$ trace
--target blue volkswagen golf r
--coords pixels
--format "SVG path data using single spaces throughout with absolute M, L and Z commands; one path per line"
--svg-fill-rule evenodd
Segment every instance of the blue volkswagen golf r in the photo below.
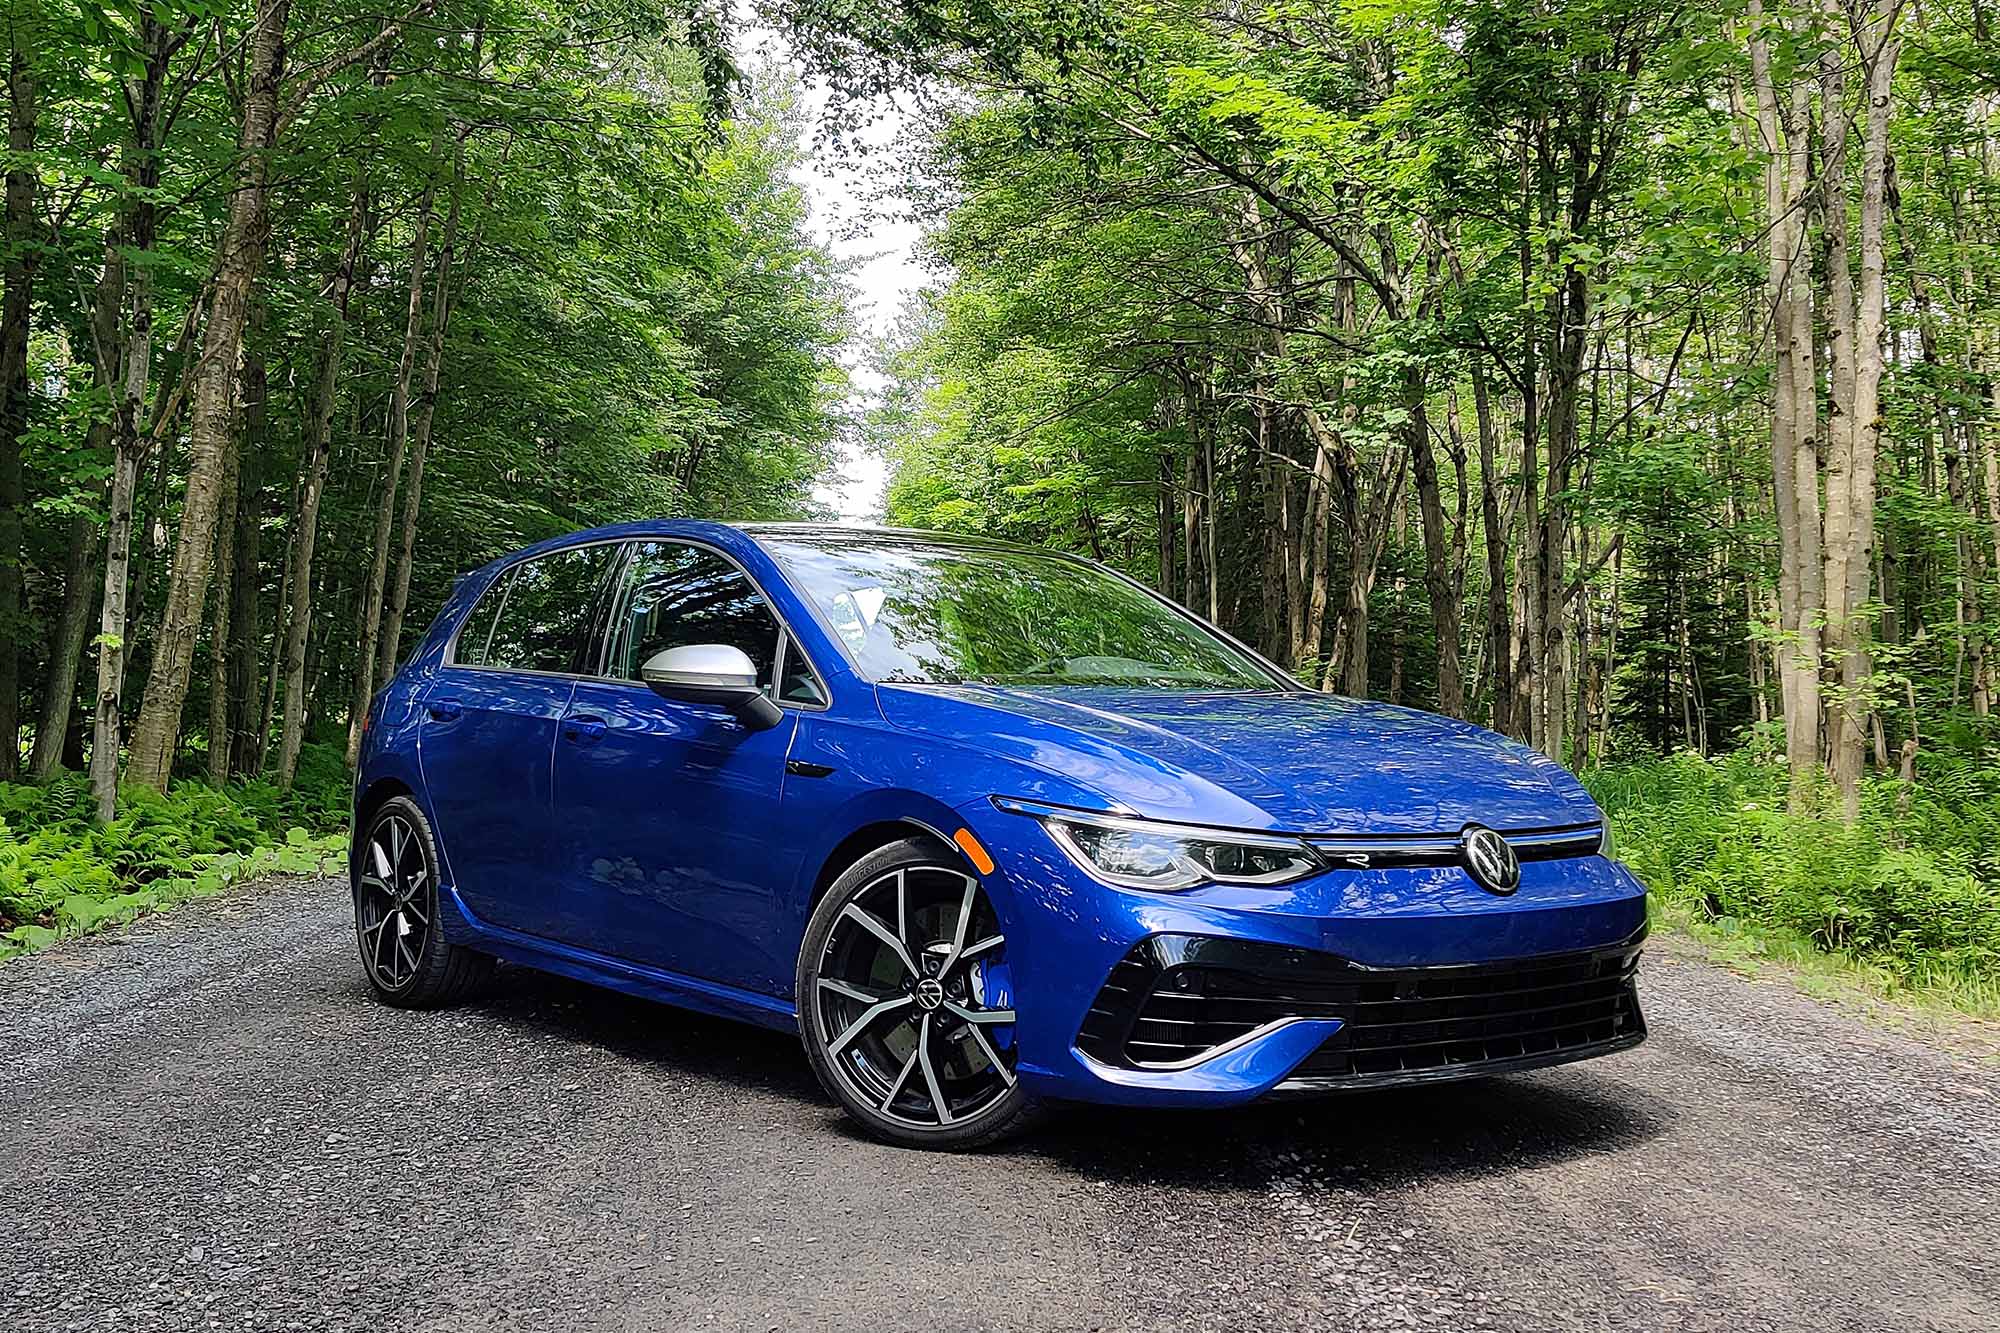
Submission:
M 706 1012 L 798 1032 L 817 1077 L 853 1118 L 882 1139 L 928 1147 L 981 1146 L 1022 1126 L 1046 1099 L 1188 1107 L 1407 1084 L 1548 1065 L 1619 1051 L 1645 1036 L 1634 976 L 1646 919 L 1643 887 L 1606 855 L 1604 817 L 1570 774 L 1533 751 L 1464 722 L 1317 693 L 1145 587 L 1085 560 L 977 540 L 888 531 L 656 521 L 578 533 L 500 559 L 462 580 L 410 661 L 372 703 L 357 788 L 352 876 L 360 958 L 379 998 L 406 1007 L 446 1004 L 504 959 Z

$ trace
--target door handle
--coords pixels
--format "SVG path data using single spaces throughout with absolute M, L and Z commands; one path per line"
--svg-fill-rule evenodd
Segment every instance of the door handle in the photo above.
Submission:
M 580 744 L 590 744 L 601 738 L 606 730 L 606 724 L 602 720 L 590 717 L 573 717 L 565 719 L 562 725 L 562 733 L 565 739 Z
M 425 707 L 428 714 L 433 720 L 443 721 L 454 720 L 463 714 L 463 703 L 455 698 L 444 698 L 427 702 Z

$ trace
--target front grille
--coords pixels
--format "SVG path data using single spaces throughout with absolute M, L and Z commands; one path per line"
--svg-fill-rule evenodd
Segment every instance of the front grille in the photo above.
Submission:
M 1339 1019 L 1343 1026 L 1295 1070 L 1288 1083 L 1323 1088 L 1417 1081 L 1492 1068 L 1551 1063 L 1635 1043 L 1645 1034 L 1635 982 L 1640 938 L 1603 950 L 1491 964 L 1401 969 L 1372 968 L 1313 951 L 1206 937 L 1156 936 L 1140 943 L 1112 972 L 1079 1031 L 1078 1048 L 1105 1063 L 1156 1068 L 1193 1063 L 1267 1025 L 1289 1018 Z

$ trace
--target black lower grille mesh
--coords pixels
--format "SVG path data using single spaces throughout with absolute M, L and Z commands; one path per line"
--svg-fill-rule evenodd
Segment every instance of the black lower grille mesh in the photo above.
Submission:
M 1494 964 L 1379 970 L 1313 951 L 1202 937 L 1157 936 L 1144 941 L 1115 968 L 1083 1023 L 1077 1045 L 1094 1059 L 1132 1067 L 1160 1067 L 1193 1062 L 1269 1023 L 1292 1017 L 1339 1019 L 1344 1025 L 1291 1075 L 1321 1086 L 1400 1081 L 1513 1063 L 1545 1063 L 1640 1039 L 1644 1031 L 1635 980 L 1640 940 L 1597 951 Z

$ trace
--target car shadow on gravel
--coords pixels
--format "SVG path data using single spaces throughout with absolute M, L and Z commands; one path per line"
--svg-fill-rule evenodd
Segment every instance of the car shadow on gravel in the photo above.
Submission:
M 1630 1081 L 1609 1078 L 1584 1064 L 1556 1070 L 1426 1087 L 1261 1104 L 1227 1111 L 1195 1112 L 1061 1105 L 1033 1132 L 986 1155 L 1037 1161 L 1098 1181 L 1218 1189 L 1262 1189 L 1276 1164 L 1299 1159 L 1318 1162 L 1356 1188 L 1499 1173 L 1634 1147 L 1668 1130 L 1675 1116 L 1671 1108 Z M 528 968 L 504 966 L 470 1006 L 512 1031 L 577 1043 L 683 1076 L 752 1089 L 795 1102 L 823 1133 L 864 1138 L 820 1090 L 795 1037 L 656 1003 Z
M 529 968 L 504 965 L 468 1005 L 508 1028 L 594 1047 L 633 1061 L 675 1070 L 681 1074 L 752 1089 L 833 1110 L 808 1066 L 795 1036 L 677 1008 Z
M 1258 1104 L 1225 1112 L 1137 1112 L 1098 1107 L 1064 1107 L 1039 1134 L 1014 1149 L 1100 1180 L 1217 1189 L 1263 1187 L 1281 1162 L 1318 1163 L 1348 1186 L 1367 1189 L 1432 1180 L 1502 1173 L 1634 1148 L 1668 1131 L 1676 1117 L 1670 1105 L 1634 1086 L 1577 1068 L 1316 1099 Z M 1143 1131 L 1135 1132 L 1134 1115 L 1146 1116 Z

